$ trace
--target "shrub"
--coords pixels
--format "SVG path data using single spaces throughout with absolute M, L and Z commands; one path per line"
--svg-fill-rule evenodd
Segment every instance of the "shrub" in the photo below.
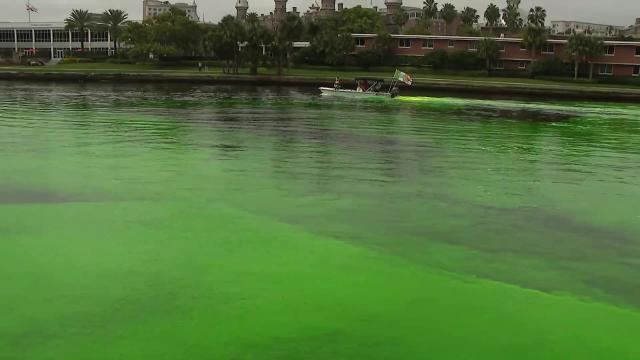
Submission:
M 438 49 L 426 55 L 423 59 L 423 64 L 426 65 L 431 66 L 432 68 L 437 70 L 446 68 L 449 60 L 449 56 L 446 50 Z
M 364 69 L 368 70 L 370 67 L 380 65 L 381 63 L 381 59 L 380 54 L 373 50 L 367 50 L 357 54 L 354 56 L 356 64 Z
M 480 70 L 485 68 L 485 61 L 475 53 L 470 52 L 466 51 L 459 51 L 449 55 L 448 58 L 447 68 L 455 70 Z
M 89 58 L 68 57 L 67 57 L 60 61 L 61 64 L 69 64 L 88 63 L 92 63 L 94 62 L 93 59 Z
M 13 57 L 14 51 L 15 50 L 9 49 L 0 49 L 0 58 L 7 58 L 9 59 Z
M 323 64 L 323 58 L 316 50 L 313 46 L 305 48 L 295 51 L 292 55 L 292 59 L 291 59 L 294 64 L 321 65 Z
M 561 76 L 570 75 L 571 73 L 570 64 L 568 67 L 560 58 L 556 57 L 551 58 L 537 61 L 533 64 L 532 73 L 533 76 L 537 76 L 541 75 L 546 76 Z

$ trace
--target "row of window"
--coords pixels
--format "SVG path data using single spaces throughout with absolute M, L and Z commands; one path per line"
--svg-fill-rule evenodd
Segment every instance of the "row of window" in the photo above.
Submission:
M 147 8 L 147 12 L 148 16 L 156 16 L 168 11 L 169 11 L 170 8 L 168 7 L 162 7 L 160 8 Z M 191 14 L 196 12 L 191 9 L 186 9 L 184 10 L 188 15 L 192 15 Z
M 600 64 L 597 72 L 601 75 L 613 75 L 613 64 Z M 504 70 L 504 61 L 499 60 L 492 63 L 492 68 L 498 70 Z M 632 67 L 632 76 L 636 77 L 640 76 L 640 65 L 636 65 Z M 528 63 L 524 61 L 518 62 L 518 69 L 523 70 L 527 70 Z
M 28 42 L 47 43 L 51 42 L 51 30 L 17 30 L 15 34 L 13 30 L 0 30 L 0 43 L 7 43 L 22 42 Z M 109 34 L 105 31 L 95 31 L 91 33 L 91 39 L 89 39 L 89 33 L 85 31 L 83 40 L 87 42 L 105 42 L 109 41 Z M 64 30 L 53 30 L 53 42 L 69 42 L 69 32 Z M 79 32 L 73 31 L 71 34 L 71 41 L 76 42 L 80 42 L 82 37 Z
M 423 40 L 422 47 L 424 49 L 435 49 L 435 41 L 432 39 Z M 411 48 L 412 44 L 412 40 L 408 39 L 400 39 L 398 46 L 400 48 Z M 546 44 L 541 51 L 544 53 L 555 53 L 555 48 L 554 44 Z M 478 47 L 478 41 L 468 41 L 467 44 L 469 50 L 476 51 Z M 505 42 L 497 42 L 498 47 L 501 52 L 505 51 Z M 455 48 L 455 40 L 448 40 L 447 48 Z M 356 40 L 363 40 L 358 42 L 357 46 L 364 47 L 364 39 L 358 39 Z M 525 51 L 528 49 L 521 43 L 521 50 Z
M 598 71 L 600 75 L 613 75 L 613 65 L 611 64 L 600 64 L 599 67 Z M 640 65 L 634 65 L 632 68 L 632 76 L 636 77 L 640 75 Z
M 555 44 L 547 43 L 541 49 L 542 54 L 555 54 Z M 398 44 L 398 48 L 412 48 L 412 39 L 399 39 Z M 427 39 L 422 41 L 422 49 L 434 49 L 435 45 L 435 41 L 432 39 Z M 611 45 L 606 47 L 605 48 L 604 54 L 608 56 L 614 56 L 616 46 Z M 477 50 L 478 42 L 476 41 L 468 41 L 468 49 L 473 51 Z M 356 38 L 356 47 L 365 47 L 365 38 Z M 502 52 L 506 51 L 504 42 L 498 42 L 499 50 Z M 455 47 L 455 40 L 448 40 L 448 47 L 451 48 Z M 522 51 L 527 51 L 527 47 L 522 42 L 519 49 Z M 640 56 L 640 47 L 636 47 L 635 52 L 635 56 Z

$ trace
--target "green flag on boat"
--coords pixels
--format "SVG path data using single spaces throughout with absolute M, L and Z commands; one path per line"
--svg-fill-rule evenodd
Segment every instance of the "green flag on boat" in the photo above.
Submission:
M 396 71 L 394 75 L 394 79 L 402 82 L 407 85 L 412 85 L 413 81 L 413 79 L 407 74 L 401 71 L 397 70 Z

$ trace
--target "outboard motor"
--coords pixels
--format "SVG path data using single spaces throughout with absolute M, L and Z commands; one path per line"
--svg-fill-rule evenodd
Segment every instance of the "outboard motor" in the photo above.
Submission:
M 390 93 L 392 98 L 394 98 L 398 96 L 400 91 L 399 92 L 399 88 L 396 86 L 395 86 L 391 89 Z

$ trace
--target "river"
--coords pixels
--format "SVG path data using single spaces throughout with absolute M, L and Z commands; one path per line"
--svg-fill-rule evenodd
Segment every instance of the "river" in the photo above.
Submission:
M 0 88 L 0 359 L 198 359 L 640 359 L 640 150 L 640 105 L 584 102 L 537 102 L 501 99 L 470 99 L 441 96 L 402 96 L 392 101 L 346 101 L 321 99 L 312 88 L 159 85 L 4 83 Z

